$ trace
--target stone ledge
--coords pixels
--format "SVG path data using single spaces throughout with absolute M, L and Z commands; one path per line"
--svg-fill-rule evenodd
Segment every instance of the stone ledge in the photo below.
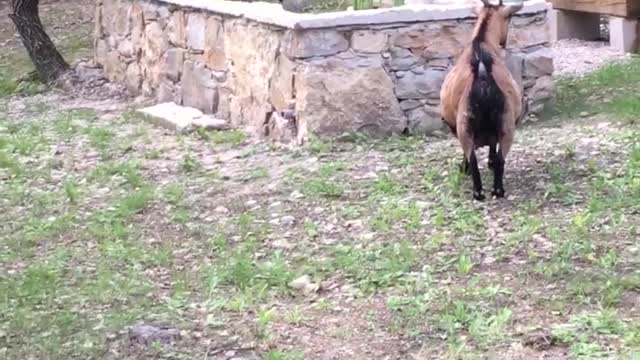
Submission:
M 199 128 L 207 130 L 226 130 L 230 128 L 228 123 L 223 120 L 214 118 L 213 116 L 203 114 L 200 110 L 190 107 L 180 106 L 172 102 L 167 102 L 136 110 L 136 111 L 151 123 L 169 130 L 176 133 L 182 134 L 191 132 Z
M 201 9 L 215 13 L 238 17 L 242 17 L 262 23 L 290 29 L 313 29 L 365 25 L 379 25 L 395 23 L 408 23 L 458 19 L 474 17 L 471 4 L 415 4 L 389 8 L 354 11 L 345 11 L 316 14 L 303 14 L 290 12 L 283 9 L 280 4 L 261 2 L 248 2 L 217 0 L 156 0 L 156 1 L 190 8 Z M 525 0 L 525 5 L 518 15 L 524 15 L 544 12 L 551 9 L 551 4 L 543 0 Z

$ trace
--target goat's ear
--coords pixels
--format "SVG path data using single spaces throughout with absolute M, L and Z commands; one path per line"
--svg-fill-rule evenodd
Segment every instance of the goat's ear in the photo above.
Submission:
M 504 9 L 505 13 L 509 16 L 510 16 L 516 13 L 522 9 L 524 4 L 524 2 L 522 2 L 517 4 L 506 6 Z
M 474 1 L 473 2 L 473 6 L 472 10 L 475 15 L 478 16 L 481 14 L 484 8 L 488 3 L 488 1 L 484 0 L 476 0 Z

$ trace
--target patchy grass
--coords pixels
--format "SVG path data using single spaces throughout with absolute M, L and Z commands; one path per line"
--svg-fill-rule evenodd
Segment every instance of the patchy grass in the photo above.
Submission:
M 638 84 L 640 80 L 640 58 L 635 58 L 629 61 L 607 65 L 592 73 L 580 78 L 565 78 L 557 81 L 558 93 L 558 100 L 557 109 L 559 113 L 567 117 L 576 117 L 583 112 L 593 113 L 597 112 L 613 114 L 622 120 L 633 121 L 640 114 L 636 94 L 639 89 Z
M 562 80 L 559 99 L 562 121 L 523 127 L 507 162 L 505 183 L 508 198 L 479 204 L 471 200 L 470 179 L 458 172 L 459 152 L 453 141 L 397 137 L 381 140 L 361 139 L 348 142 L 311 141 L 305 148 L 290 150 L 252 141 L 243 132 L 201 132 L 193 136 L 174 137 L 126 114 L 95 112 L 90 105 L 70 111 L 51 94 L 0 103 L 7 110 L 0 131 L 0 268 L 0 357 L 4 359 L 201 358 L 231 357 L 276 359 L 380 358 L 478 359 L 559 358 L 637 358 L 640 352 L 639 267 L 640 129 L 633 120 L 639 105 L 633 95 L 636 60 L 627 65 L 614 65 L 583 79 Z M 178 331 L 179 338 L 140 344 L 133 335 L 136 323 Z M 82 39 L 72 39 L 65 51 L 81 51 Z M 580 89 L 602 97 L 602 101 L 578 96 Z M 598 116 L 573 119 L 585 110 Z M 484 159 L 481 164 L 483 178 L 490 179 Z

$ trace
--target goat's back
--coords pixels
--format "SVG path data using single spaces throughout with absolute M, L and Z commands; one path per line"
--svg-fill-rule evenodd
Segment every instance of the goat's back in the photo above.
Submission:
M 446 76 L 440 93 L 441 101 L 441 112 L 443 120 L 452 130 L 457 128 L 458 111 L 471 111 L 470 95 L 473 89 L 474 75 L 472 64 L 473 50 L 470 45 L 461 55 L 454 66 Z M 502 132 L 513 131 L 515 127 L 515 121 L 521 115 L 522 107 L 522 95 L 520 89 L 503 59 L 495 49 L 487 49 L 492 61 L 491 76 L 504 99 L 504 106 L 502 110 L 501 122 Z

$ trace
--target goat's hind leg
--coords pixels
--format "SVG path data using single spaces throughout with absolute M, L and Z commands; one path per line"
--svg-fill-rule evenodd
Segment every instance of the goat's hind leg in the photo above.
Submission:
M 469 157 L 469 164 L 472 177 L 473 185 L 473 196 L 475 200 L 481 201 L 485 200 L 485 196 L 483 192 L 482 182 L 475 151 L 471 150 Z
M 503 198 L 505 194 L 503 183 L 504 169 L 505 161 L 501 149 L 496 152 L 494 146 L 494 151 L 490 151 L 489 158 L 490 167 L 493 171 L 494 179 L 493 185 L 492 196 L 495 196 L 497 198 Z
M 494 168 L 494 158 L 496 155 L 496 144 L 491 144 L 489 149 L 488 164 L 488 168 L 491 170 L 495 169 Z

